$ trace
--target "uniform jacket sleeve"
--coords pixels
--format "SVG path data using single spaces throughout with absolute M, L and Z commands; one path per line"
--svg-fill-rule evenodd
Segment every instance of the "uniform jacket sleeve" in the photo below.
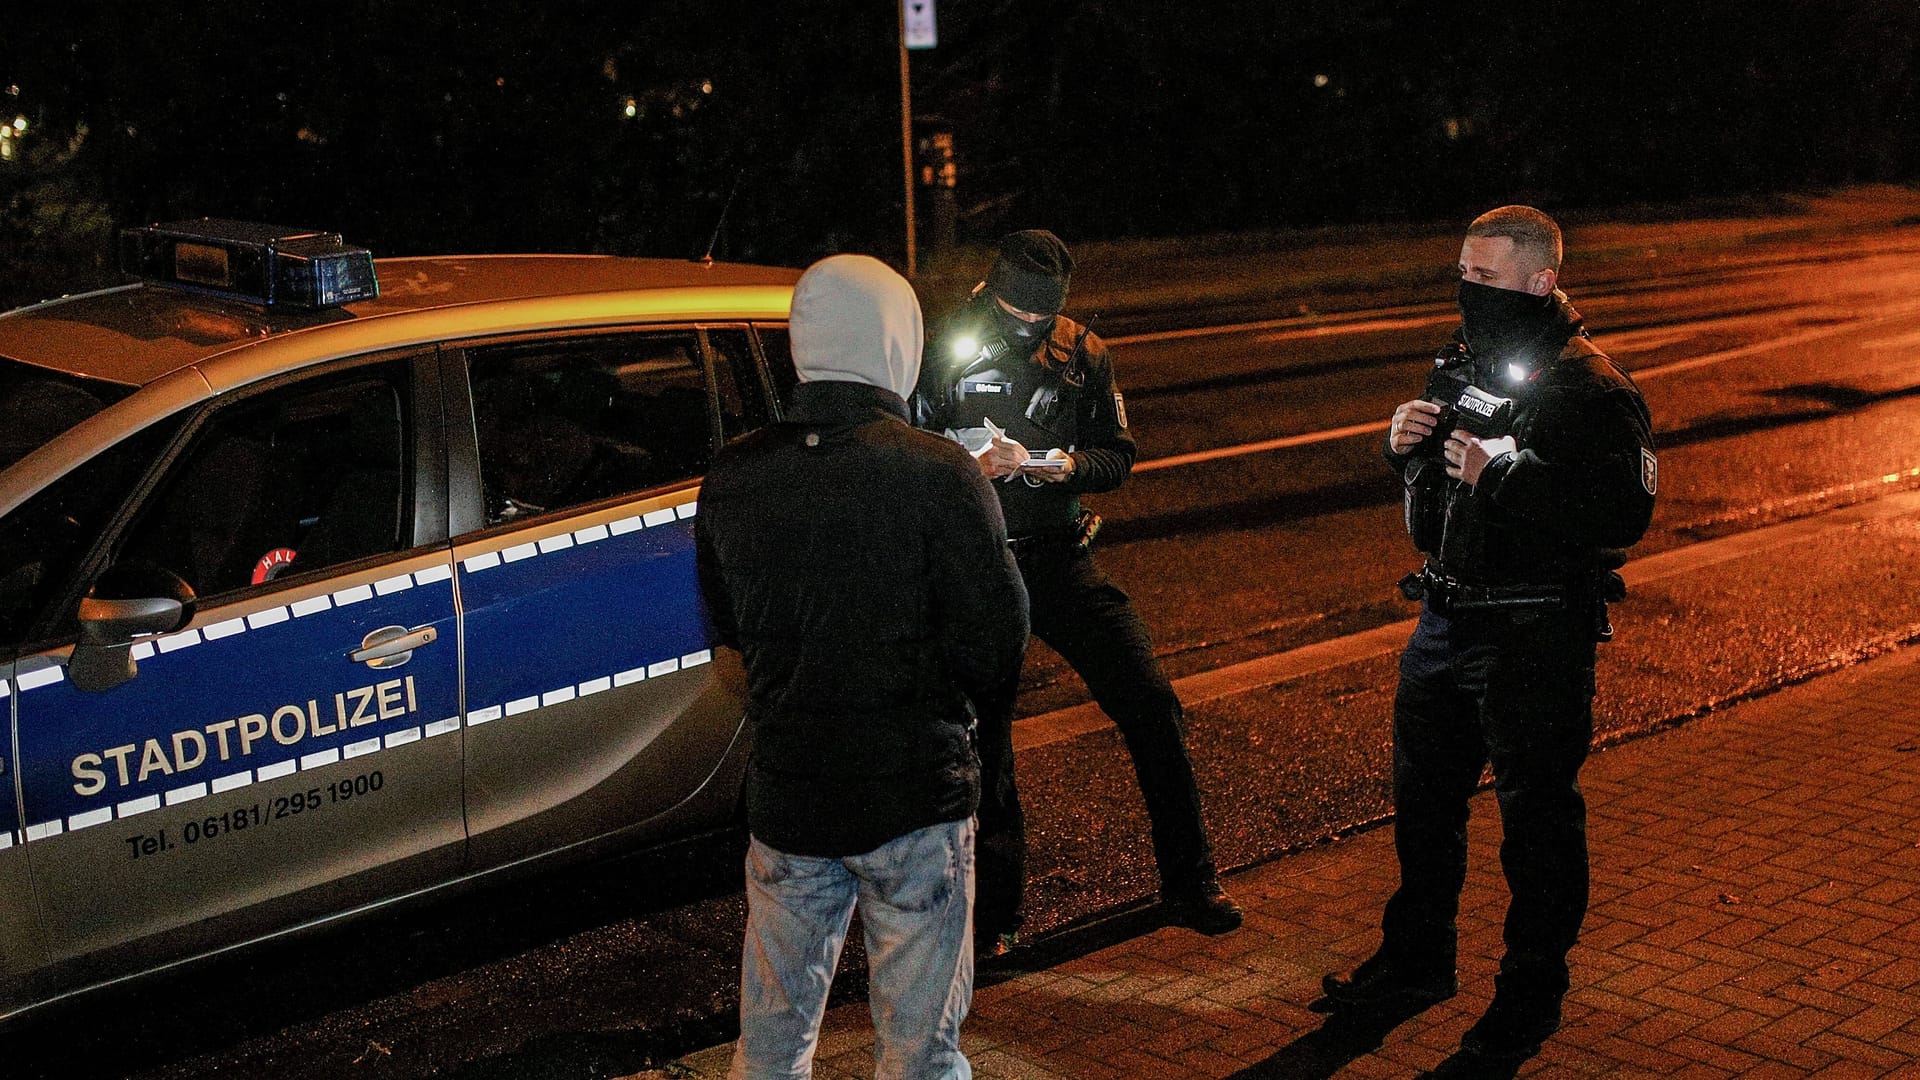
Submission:
M 1087 378 L 1080 405 L 1079 430 L 1082 442 L 1074 454 L 1074 473 L 1063 483 L 1074 493 L 1097 493 L 1116 489 L 1128 478 L 1135 462 L 1137 447 L 1124 422 L 1124 412 L 1109 353 L 1103 341 L 1090 333 L 1084 343 Z
M 1006 541 L 1006 530 L 999 500 L 978 469 L 956 461 L 933 482 L 936 488 L 926 505 L 933 616 L 949 672 L 962 692 L 976 702 L 1017 678 L 1029 634 L 1028 596 Z
M 923 362 L 909 403 L 910 421 L 915 427 L 938 433 L 952 426 L 950 386 L 946 383 L 944 357 L 939 350 L 946 341 L 943 335 L 930 340 L 923 356 Z
M 957 368 L 951 354 L 951 343 L 958 333 L 959 314 L 953 313 L 941 319 L 928 333 L 916 385 L 909 401 L 910 421 L 914 426 L 937 434 L 953 426 L 954 385 Z
M 1391 442 L 1391 427 L 1389 433 L 1382 445 L 1383 456 L 1389 466 L 1404 481 L 1408 479 L 1409 469 L 1414 460 L 1414 454 L 1402 454 L 1393 450 Z
M 1482 474 L 1475 496 L 1490 500 L 1503 516 L 1573 543 L 1602 548 L 1624 548 L 1639 540 L 1649 525 L 1654 505 L 1651 424 L 1642 399 L 1628 382 L 1607 384 L 1541 386 L 1541 398 L 1519 438 L 1519 451 L 1494 459 Z

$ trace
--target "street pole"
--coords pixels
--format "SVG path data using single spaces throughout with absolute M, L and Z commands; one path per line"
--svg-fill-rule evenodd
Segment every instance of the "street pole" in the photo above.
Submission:
M 912 114 L 907 41 L 906 6 L 904 0 L 897 0 L 899 39 L 899 52 L 901 95 L 901 124 L 905 212 L 906 276 L 913 278 L 917 271 L 914 176 L 912 140 Z

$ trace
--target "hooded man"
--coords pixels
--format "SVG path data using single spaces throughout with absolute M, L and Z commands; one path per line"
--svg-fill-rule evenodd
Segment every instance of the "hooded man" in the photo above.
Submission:
M 719 641 L 744 653 L 754 747 L 747 780 L 749 848 L 740 1038 L 731 1076 L 748 1079 L 808 1075 L 830 984 L 856 900 L 864 918 L 879 1077 L 969 1078 L 958 1034 L 972 995 L 973 821 L 980 790 L 972 702 L 1017 674 L 1027 635 L 1027 600 L 1011 557 L 999 504 L 973 460 L 956 444 L 910 427 L 906 399 L 918 374 L 924 329 L 916 297 L 904 279 L 873 258 L 841 254 L 816 263 L 795 284 L 789 337 L 800 382 L 784 421 L 738 439 L 721 450 L 704 482 L 696 532 L 701 584 Z

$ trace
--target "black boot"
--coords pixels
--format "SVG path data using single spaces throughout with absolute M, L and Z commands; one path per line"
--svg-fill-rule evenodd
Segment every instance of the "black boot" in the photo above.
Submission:
M 1186 927 L 1208 936 L 1218 936 L 1240 928 L 1244 918 L 1243 909 L 1226 894 L 1217 880 L 1209 880 L 1197 886 L 1178 888 L 1163 887 L 1161 897 L 1162 907 L 1168 924 Z
M 1464 1052 L 1489 1062 L 1516 1062 L 1533 1056 L 1561 1025 L 1561 994 L 1535 984 L 1516 983 L 1502 985 L 1497 983 L 1495 996 L 1487 1011 L 1462 1037 L 1461 1047 Z
M 1338 1008 L 1379 1009 L 1399 1007 L 1425 1007 L 1454 996 L 1459 992 L 1453 957 L 1415 957 L 1384 947 L 1349 973 L 1324 975 L 1321 985 L 1328 1001 Z

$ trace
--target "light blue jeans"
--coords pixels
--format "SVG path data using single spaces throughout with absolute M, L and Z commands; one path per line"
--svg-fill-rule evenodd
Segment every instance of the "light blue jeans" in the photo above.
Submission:
M 802 1080 L 810 1079 L 821 1019 L 857 898 L 861 913 L 870 974 L 870 1007 L 875 1029 L 876 1077 L 886 1080 L 971 1080 L 971 1067 L 958 1046 L 960 1026 L 970 1005 L 974 968 L 971 916 L 974 894 L 974 822 L 970 819 L 921 828 L 861 855 L 842 858 L 803 857 L 783 853 L 752 839 L 746 861 L 747 922 L 742 963 L 741 1035 L 732 1064 L 730 1080 Z

